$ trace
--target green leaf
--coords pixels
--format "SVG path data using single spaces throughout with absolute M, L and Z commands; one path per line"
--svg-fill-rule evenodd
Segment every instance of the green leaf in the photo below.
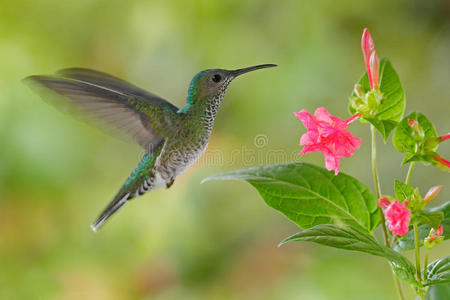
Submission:
M 373 111 L 373 104 L 367 102 L 367 106 L 362 112 L 363 118 L 371 123 L 380 132 L 385 142 L 403 115 L 405 107 L 405 96 L 403 88 L 398 75 L 390 62 L 387 58 L 383 58 L 380 63 L 380 72 L 379 89 L 383 97 L 380 104 Z M 367 71 L 357 83 L 361 86 L 364 93 L 368 93 L 370 90 L 370 86 L 367 74 Z M 355 108 L 350 105 L 349 109 L 352 114 L 356 113 Z M 358 97 L 354 91 L 352 97 Z
M 365 118 L 365 120 L 366 120 L 372 124 L 380 133 L 383 138 L 384 142 L 386 142 L 390 134 L 395 128 L 397 125 L 399 123 L 391 120 L 379 120 L 375 118 Z
M 413 162 L 421 162 L 427 165 L 428 164 L 434 163 L 435 161 L 434 157 L 439 156 L 436 152 L 430 151 L 423 151 L 423 152 L 419 154 L 415 153 L 406 153 L 402 162 L 402 165 L 405 164 Z
M 426 212 L 432 213 L 439 212 L 443 213 L 443 220 L 439 223 L 443 226 L 444 232 L 445 241 L 450 238 L 450 202 L 447 202 L 442 205 L 428 210 Z M 403 251 L 415 249 L 414 232 L 410 231 L 404 236 L 399 238 L 394 246 L 394 250 L 399 251 Z M 419 223 L 418 234 L 419 232 L 420 245 L 423 246 L 423 241 L 428 235 L 432 227 L 429 225 Z
M 378 256 L 384 256 L 384 251 L 379 246 L 378 242 L 370 235 L 366 232 L 361 231 L 354 227 L 350 226 L 338 226 L 330 224 L 321 224 L 293 235 L 283 240 L 279 245 L 280 246 L 289 242 L 298 241 L 306 241 L 337 248 L 348 250 L 363 252 Z
M 426 286 L 439 284 L 450 283 L 450 256 L 446 256 L 446 257 L 441 258 L 429 264 L 426 269 L 427 277 L 427 281 L 424 285 Z
M 422 161 L 428 163 L 433 162 L 432 158 L 436 154 L 433 152 L 437 149 L 438 145 L 435 141 L 437 136 L 436 131 L 433 125 L 426 116 L 421 113 L 413 112 L 404 118 L 397 127 L 397 128 L 393 136 L 393 143 L 395 148 L 400 152 L 405 154 L 405 157 L 402 163 L 403 164 L 413 161 Z M 415 120 L 418 124 L 418 133 L 408 124 L 408 120 Z
M 413 187 L 406 184 L 400 181 L 396 180 L 395 181 L 394 187 L 395 193 L 395 198 L 402 202 L 408 199 L 412 200 L 415 197 L 420 197 L 417 192 Z
M 405 107 L 405 96 L 403 88 L 399 77 L 397 73 L 390 62 L 387 58 L 383 58 L 380 63 L 380 81 L 379 88 L 383 94 L 384 98 L 375 116 L 378 120 L 389 120 L 399 122 L 403 115 Z
M 398 277 L 408 282 L 415 284 L 415 268 L 405 257 L 389 248 L 380 244 L 368 233 L 351 226 L 338 226 L 327 224 L 319 225 L 296 234 L 283 240 L 280 245 L 290 242 L 297 241 L 306 241 L 341 249 L 362 252 L 377 256 L 384 257 L 390 262 L 391 266 Z
M 380 221 L 376 197 L 367 187 L 357 180 L 340 172 L 337 176 L 323 168 L 304 163 L 292 163 L 291 164 L 264 166 L 230 172 L 213 176 L 203 181 L 216 180 L 245 180 L 255 187 L 268 205 L 284 214 L 301 228 L 310 228 L 319 224 L 342 223 L 356 226 L 363 230 L 371 231 L 376 228 Z
M 436 228 L 440 225 L 442 220 L 443 220 L 444 216 L 443 212 L 439 211 L 431 212 L 424 211 L 419 213 L 414 217 L 422 224 L 425 224 L 430 226 L 434 228 Z
M 428 290 L 425 297 L 426 300 L 440 300 L 447 299 L 450 294 L 450 284 L 440 284 L 438 285 L 431 285 Z

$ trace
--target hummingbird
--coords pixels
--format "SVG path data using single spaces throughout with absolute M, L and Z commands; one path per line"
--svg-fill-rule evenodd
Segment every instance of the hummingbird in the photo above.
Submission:
M 25 78 L 24 82 L 40 95 L 43 99 L 64 112 L 69 112 L 86 120 L 98 120 L 131 138 L 145 149 L 145 154 L 113 198 L 90 226 L 95 233 L 110 217 L 132 199 L 153 190 L 163 187 L 170 188 L 177 177 L 191 166 L 200 157 L 207 147 L 217 113 L 229 84 L 237 77 L 248 72 L 277 66 L 273 64 L 263 64 L 234 70 L 216 69 L 203 70 L 194 76 L 189 86 L 185 105 L 180 109 L 163 98 L 116 77 L 99 71 L 83 68 L 71 68 L 63 69 L 50 76 L 36 75 Z

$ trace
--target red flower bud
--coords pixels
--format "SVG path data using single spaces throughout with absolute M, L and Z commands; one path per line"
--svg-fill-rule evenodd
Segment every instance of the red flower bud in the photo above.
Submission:
M 369 64 L 371 76 L 370 85 L 371 89 L 376 89 L 378 88 L 379 72 L 379 59 L 375 50 L 371 53 L 371 55 L 369 60 Z
M 435 157 L 433 157 L 436 161 L 440 163 L 449 168 L 450 168 L 450 161 L 448 161 L 441 157 L 437 156 Z
M 362 37 L 361 42 L 361 46 L 364 58 L 366 68 L 371 89 L 374 89 L 378 88 L 379 74 L 379 59 L 376 52 L 374 48 L 374 43 L 369 31 L 367 28 L 365 28 Z
M 442 185 L 437 185 L 439 186 L 434 186 L 429 189 L 424 198 L 423 201 L 426 203 L 430 202 L 432 200 L 437 197 L 440 192 L 442 188 Z
M 371 54 L 374 50 L 374 43 L 370 33 L 368 29 L 366 27 L 363 31 L 361 42 L 361 46 L 363 53 L 366 66 L 368 70 L 370 56 Z
M 379 207 L 384 208 L 382 209 L 386 209 L 391 203 L 387 197 L 381 197 L 383 198 L 379 198 L 378 203 Z
M 417 121 L 417 120 L 412 119 L 408 119 L 408 124 L 416 133 L 419 129 L 419 125 Z
M 429 235 L 428 240 L 430 243 L 432 242 L 439 237 L 442 236 L 443 232 L 443 226 L 441 225 L 439 225 L 437 230 L 436 231 L 432 228 Z
M 439 136 L 440 141 L 444 141 L 450 139 L 450 133 L 447 133 L 447 134 L 440 137 Z

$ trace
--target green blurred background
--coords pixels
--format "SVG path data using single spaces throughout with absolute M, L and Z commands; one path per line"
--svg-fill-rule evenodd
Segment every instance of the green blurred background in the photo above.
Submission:
M 258 164 L 278 162 L 266 153 L 281 151 L 290 155 L 283 161 L 300 160 L 324 165 L 320 153 L 299 157 L 298 140 L 305 129 L 291 112 L 325 106 L 335 115 L 347 118 L 347 98 L 364 69 L 360 45 L 362 28 L 369 27 L 374 37 L 378 53 L 391 59 L 401 78 L 407 95 L 407 113 L 419 109 L 433 120 L 439 134 L 449 132 L 450 74 L 450 3 L 446 0 L 313 1 L 208 1 L 113 1 L 109 0 L 31 1 L 0 1 L 0 299 L 389 299 L 397 299 L 389 268 L 381 258 L 300 243 L 277 247 L 278 241 L 299 230 L 280 214 L 266 206 L 253 188 L 242 182 L 211 182 L 201 185 L 201 179 L 219 172 Z M 183 105 L 189 81 L 196 72 L 208 68 L 237 68 L 262 63 L 276 63 L 280 67 L 251 73 L 232 83 L 219 113 L 206 158 L 222 154 L 222 160 L 204 159 L 177 179 L 172 189 L 155 191 L 132 202 L 95 235 L 88 226 L 112 197 L 139 160 L 142 152 L 137 146 L 122 142 L 56 111 L 20 82 L 23 77 L 33 74 L 49 74 L 61 68 L 77 66 L 97 69 L 119 76 L 168 99 L 179 107 Z M 353 158 L 342 160 L 342 170 L 372 187 L 369 163 L 369 134 L 367 126 L 357 123 L 350 129 L 364 142 Z M 400 166 L 401 156 L 390 145 L 379 142 L 379 163 L 383 193 L 392 193 L 393 178 L 403 179 L 407 170 Z M 446 184 L 435 205 L 450 197 L 449 175 L 434 168 L 417 166 L 412 182 L 424 193 L 431 185 Z M 432 254 L 433 258 L 450 252 L 447 242 Z M 439 149 L 442 156 L 450 158 L 450 146 L 448 142 Z M 255 144 L 255 137 L 263 137 L 263 144 Z

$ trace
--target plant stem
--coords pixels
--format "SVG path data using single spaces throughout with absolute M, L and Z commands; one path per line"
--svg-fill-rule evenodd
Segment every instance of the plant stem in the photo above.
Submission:
M 377 168 L 376 151 L 376 131 L 375 126 L 371 125 L 372 145 L 372 150 L 371 154 L 372 158 L 372 164 L 373 178 L 377 196 L 379 199 L 381 196 L 381 190 L 379 181 Z
M 381 189 L 379 181 L 377 168 L 376 149 L 376 131 L 375 127 L 372 125 L 369 127 L 371 128 L 372 144 L 371 158 L 372 166 L 373 178 L 376 191 L 377 198 L 379 199 L 381 196 Z M 390 247 L 390 245 L 387 230 L 386 228 L 384 215 L 381 209 L 380 208 L 381 226 L 383 231 L 384 241 L 386 246 Z
M 415 242 L 415 248 L 416 268 L 416 275 L 419 286 L 417 290 L 419 295 L 423 300 L 424 298 L 424 297 L 422 289 L 422 283 L 420 261 L 420 244 L 418 230 L 417 222 L 416 221 L 413 225 L 414 230 Z
M 416 291 L 422 300 L 423 298 L 424 300 L 424 292 L 422 288 L 422 280 L 420 262 L 420 245 L 417 222 L 413 224 L 413 225 L 415 241 L 415 247 L 416 269 L 416 275 L 419 286 Z M 415 162 L 411 162 L 409 166 L 405 181 L 405 184 L 409 185 L 415 165 Z M 426 255 L 425 261 L 425 265 L 424 267 L 426 268 L 428 258 L 427 257 L 428 255 L 427 250 Z
M 394 273 L 393 274 L 393 275 L 397 291 L 399 298 L 399 299 L 404 300 L 405 300 L 405 298 L 402 287 L 400 280 L 398 279 Z
M 372 144 L 371 158 L 372 166 L 373 178 L 377 196 L 378 200 L 381 196 L 381 189 L 379 180 L 378 175 L 377 167 L 376 150 L 376 130 L 374 126 L 370 125 L 371 130 Z M 385 223 L 385 218 L 383 213 L 380 208 L 381 225 L 383 232 L 384 240 L 386 247 L 390 247 L 389 239 L 388 234 Z M 397 289 L 398 295 L 401 300 L 405 299 L 400 280 L 396 276 L 393 272 L 394 281 Z
M 428 258 L 429 250 L 426 246 L 425 248 L 426 248 L 425 252 L 424 269 L 424 280 L 422 281 L 426 282 L 427 280 L 427 274 Z
M 411 179 L 412 174 L 415 166 L 415 162 L 411 162 L 408 169 L 407 175 L 405 180 L 405 184 L 409 185 L 409 183 Z
M 421 278 L 420 257 L 420 245 L 418 231 L 418 227 L 416 221 L 413 225 L 414 230 L 415 242 L 415 249 L 416 267 L 416 276 L 419 283 L 421 282 Z

